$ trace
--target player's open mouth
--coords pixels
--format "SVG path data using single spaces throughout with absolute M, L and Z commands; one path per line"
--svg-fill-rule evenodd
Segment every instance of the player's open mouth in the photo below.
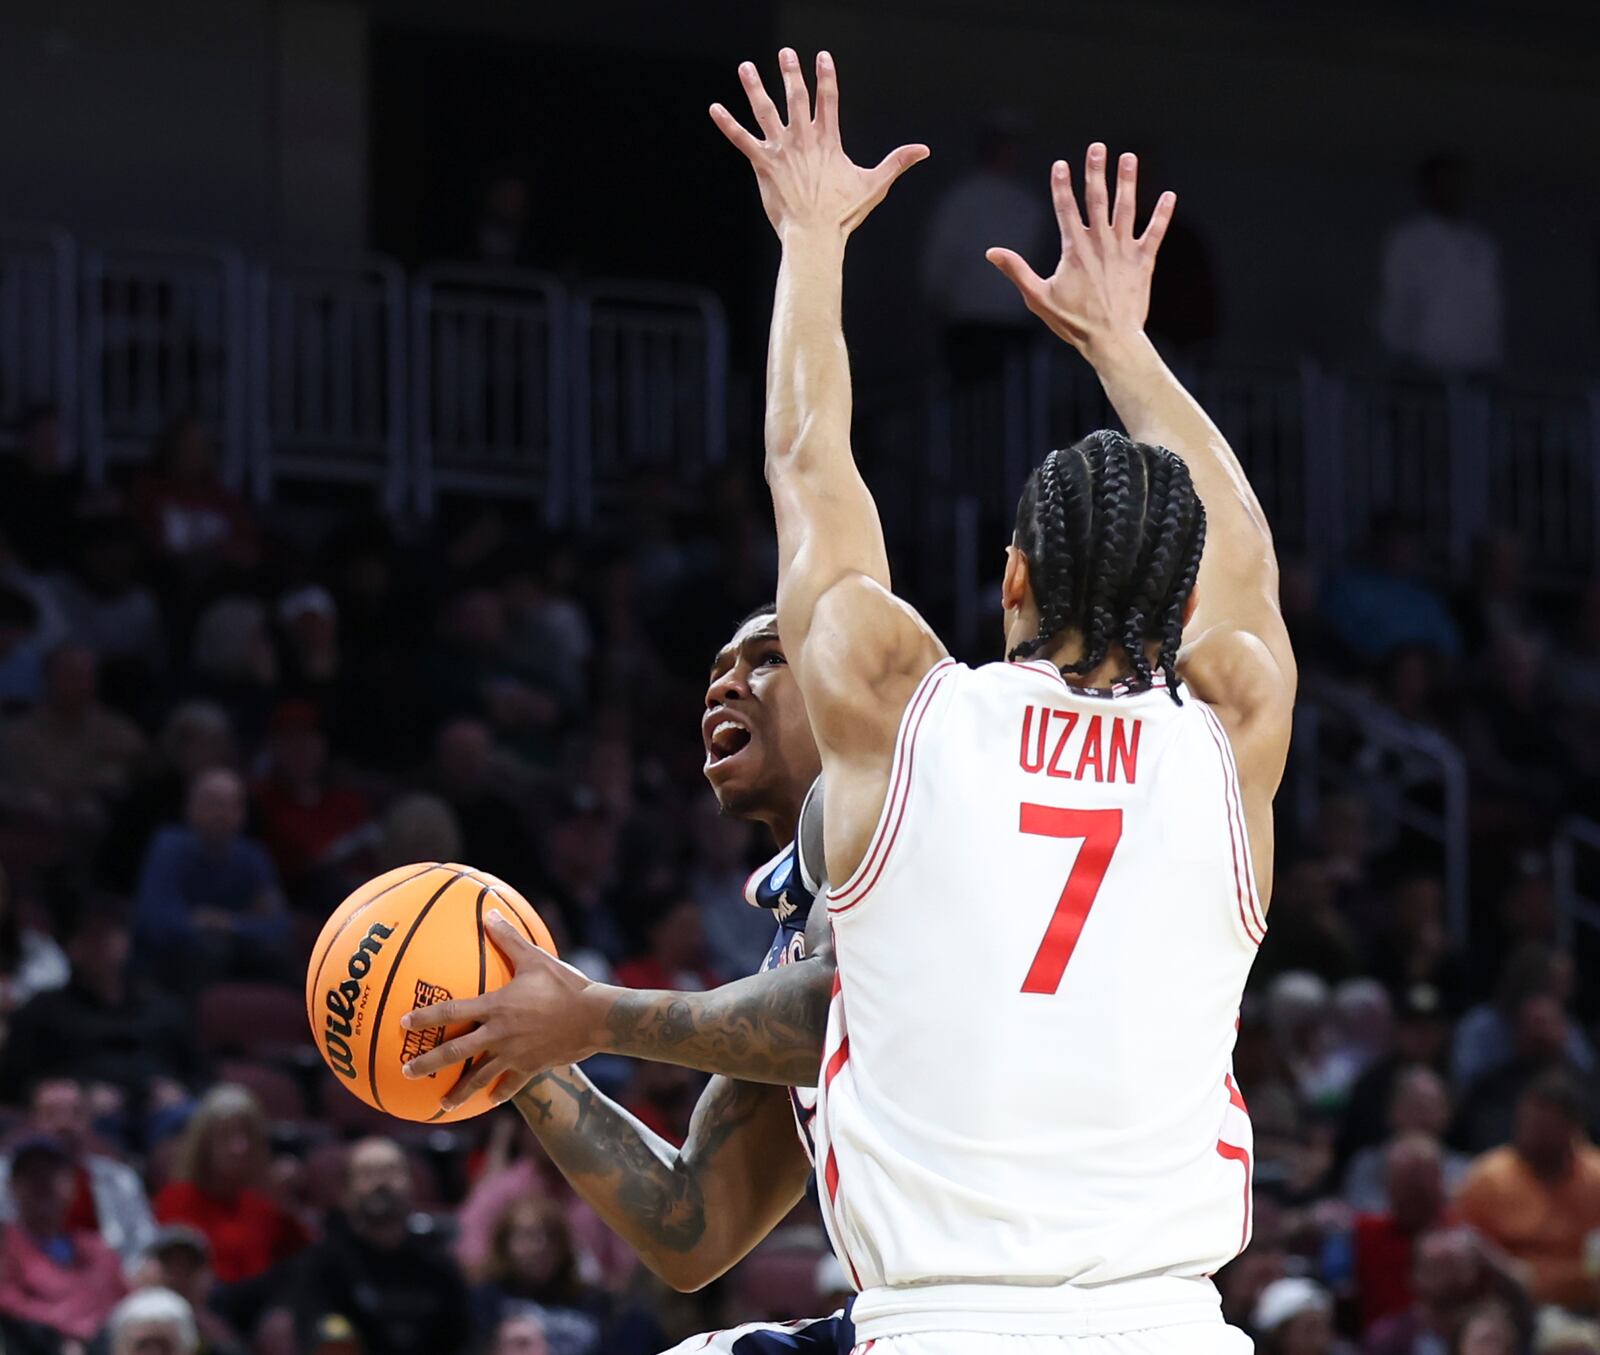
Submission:
M 752 734 L 748 727 L 730 718 L 722 717 L 711 723 L 706 735 L 708 766 L 718 765 L 731 759 L 744 750 L 752 741 Z

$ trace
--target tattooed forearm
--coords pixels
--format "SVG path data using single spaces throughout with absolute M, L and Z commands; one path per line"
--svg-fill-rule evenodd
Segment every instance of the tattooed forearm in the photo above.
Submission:
M 732 1135 L 751 1120 L 769 1094 L 766 1089 L 714 1078 L 696 1109 L 689 1139 L 682 1151 L 672 1148 L 619 1106 L 602 1096 L 576 1068 L 554 1069 L 533 1079 L 514 1099 L 518 1109 L 569 1182 L 647 1261 L 663 1253 L 687 1253 L 700 1244 L 707 1231 L 706 1193 L 701 1174 Z
M 705 993 L 697 994 L 620 990 L 607 1018 L 607 1049 L 618 1054 L 681 1065 L 748 1081 L 791 1086 L 815 1086 L 821 1061 L 834 968 L 830 958 L 817 957 L 756 975 Z

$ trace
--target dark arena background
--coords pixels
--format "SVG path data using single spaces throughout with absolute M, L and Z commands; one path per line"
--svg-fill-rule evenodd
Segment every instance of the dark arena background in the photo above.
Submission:
M 412 860 L 465 861 L 518 885 L 585 972 L 637 987 L 708 988 L 754 969 L 773 929 L 741 896 L 771 840 L 718 812 L 699 770 L 707 666 L 740 617 L 773 594 L 777 553 L 762 475 L 762 375 L 776 250 L 745 166 L 705 116 L 714 99 L 740 109 L 736 63 L 827 46 L 840 64 L 846 147 L 868 163 L 908 139 L 933 148 L 859 234 L 846 282 L 858 459 L 883 511 L 898 585 L 966 660 L 999 658 L 998 583 L 1018 488 L 1045 451 L 1111 421 L 1093 373 L 984 276 L 983 246 L 1009 244 L 1050 265 L 1047 166 L 1098 139 L 1141 155 L 1144 192 L 1179 191 L 1148 327 L 1240 453 L 1273 523 L 1302 687 L 1282 794 L 1272 926 L 1250 981 L 1235 1060 L 1257 1133 L 1254 1243 L 1217 1277 L 1227 1315 L 1277 1355 L 1600 1355 L 1600 646 L 1600 32 L 1592 0 L 1267 4 L 1257 0 L 850 0 L 560 4 L 506 0 L 12 0 L 0 7 L 0 1242 L 0 1352 L 136 1355 L 652 1355 L 701 1330 L 830 1313 L 849 1288 L 808 1200 L 726 1276 L 689 1295 L 658 1281 L 565 1185 L 510 1107 L 446 1128 L 395 1121 L 347 1095 L 310 1046 L 301 994 L 307 954 L 327 913 L 362 880 Z M 666 1140 L 682 1142 L 702 1077 L 602 1056 L 590 1077 Z M 1552 1122 L 1579 1142 L 1554 1172 L 1536 1162 Z

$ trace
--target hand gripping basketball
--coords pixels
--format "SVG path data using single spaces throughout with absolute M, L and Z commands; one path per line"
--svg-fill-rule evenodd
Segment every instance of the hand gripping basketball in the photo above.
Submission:
M 492 1099 L 498 1106 L 513 1097 L 531 1077 L 552 1067 L 582 1061 L 600 1048 L 596 1016 L 586 996 L 594 985 L 581 972 L 531 943 L 496 910 L 488 913 L 486 933 L 514 969 L 514 976 L 500 988 L 471 999 L 453 999 L 408 1013 L 401 1022 L 408 1031 L 422 1031 L 473 1022 L 476 1028 L 413 1059 L 405 1068 L 407 1078 L 425 1077 L 463 1062 L 469 1062 L 459 1082 L 441 1101 L 445 1111 L 453 1110 L 481 1090 L 499 1084 Z

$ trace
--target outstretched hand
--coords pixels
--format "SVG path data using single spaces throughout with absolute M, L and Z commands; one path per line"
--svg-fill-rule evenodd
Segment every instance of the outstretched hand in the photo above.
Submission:
M 443 1109 L 453 1110 L 484 1089 L 500 1083 L 495 1094 L 496 1105 L 510 1099 L 531 1077 L 552 1067 L 581 1061 L 597 1051 L 594 1015 L 584 996 L 595 986 L 585 975 L 534 945 L 496 910 L 487 919 L 488 936 L 514 968 L 514 976 L 501 988 L 471 999 L 454 999 L 407 1013 L 401 1024 L 411 1031 L 435 1029 L 471 1022 L 477 1027 L 413 1059 L 405 1068 L 406 1077 L 425 1077 L 465 1062 L 460 1079 L 442 1100 Z
M 1029 309 L 1045 321 L 1056 334 L 1082 351 L 1107 338 L 1142 333 L 1148 311 L 1155 258 L 1175 209 L 1176 195 L 1169 191 L 1160 195 L 1143 235 L 1134 235 L 1137 189 L 1137 157 L 1130 153 L 1120 156 L 1114 203 L 1108 202 L 1106 145 L 1094 142 L 1087 150 L 1085 173 L 1086 222 L 1074 195 L 1068 163 L 1057 160 L 1051 171 L 1051 192 L 1061 234 L 1061 258 L 1053 275 L 1042 279 L 1014 250 L 992 247 L 985 256 L 1017 287 Z
M 742 63 L 738 72 L 763 139 L 756 138 L 721 103 L 711 105 L 710 116 L 729 141 L 747 157 L 756 171 L 762 202 L 774 228 L 782 238 L 791 228 L 832 227 L 847 235 L 865 219 L 904 170 L 928 156 L 928 147 L 918 144 L 901 145 L 872 169 L 856 165 L 843 150 L 839 131 L 837 74 L 831 55 L 824 51 L 817 57 L 815 108 L 796 51 L 786 47 L 778 54 L 785 95 L 787 121 L 780 115 L 753 62 Z

